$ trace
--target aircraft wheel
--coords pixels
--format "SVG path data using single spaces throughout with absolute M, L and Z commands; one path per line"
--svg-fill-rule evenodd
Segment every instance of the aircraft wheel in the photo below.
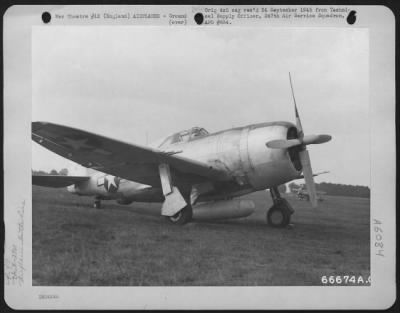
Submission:
M 98 209 L 102 208 L 101 207 L 101 203 L 100 200 L 96 200 L 95 202 L 94 200 L 93 207 L 93 208 Z
M 287 226 L 290 222 L 290 212 L 279 206 L 274 206 L 268 211 L 267 216 L 267 224 L 273 227 L 283 227 Z
M 192 219 L 192 214 L 193 214 L 191 205 L 187 205 L 187 206 L 177 213 L 175 215 L 167 217 L 168 221 L 173 224 L 179 225 L 183 225 L 191 221 Z

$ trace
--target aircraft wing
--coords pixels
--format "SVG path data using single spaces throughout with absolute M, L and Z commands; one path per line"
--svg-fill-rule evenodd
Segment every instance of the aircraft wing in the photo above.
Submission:
M 109 174 L 156 187 L 161 185 L 158 167 L 161 163 L 169 164 L 171 168 L 175 180 L 182 184 L 187 183 L 189 184 L 204 181 L 227 181 L 232 178 L 224 171 L 203 163 L 182 157 L 173 152 L 165 152 L 150 148 L 123 142 L 81 130 L 56 124 L 41 122 L 32 122 L 32 139 L 49 150 L 86 167 L 95 169 L 103 172 Z
M 53 187 L 57 188 L 66 187 L 73 184 L 87 180 L 91 177 L 87 176 L 75 176 L 53 175 L 35 175 L 33 176 L 32 177 L 32 183 L 35 185 L 43 186 L 48 187 Z

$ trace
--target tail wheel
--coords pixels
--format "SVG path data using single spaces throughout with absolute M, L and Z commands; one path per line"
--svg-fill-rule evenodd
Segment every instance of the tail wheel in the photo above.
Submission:
M 175 215 L 167 217 L 168 221 L 172 224 L 181 225 L 183 225 L 191 221 L 192 219 L 193 212 L 192 211 L 192 206 L 190 205 L 188 205 L 185 207 L 177 213 Z
M 291 215 L 289 211 L 279 206 L 274 206 L 268 211 L 267 216 L 267 224 L 273 227 L 283 227 L 287 226 L 290 222 L 290 215 Z

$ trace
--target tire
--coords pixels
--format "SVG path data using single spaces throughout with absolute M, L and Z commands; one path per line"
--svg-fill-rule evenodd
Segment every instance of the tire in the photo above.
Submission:
M 166 219 L 170 222 L 169 223 L 177 225 L 183 225 L 191 221 L 192 219 L 192 214 L 193 214 L 191 205 L 187 205 L 187 206 L 183 208 L 183 209 L 173 216 L 166 217 L 168 218 Z
M 269 226 L 274 227 L 286 227 L 290 222 L 290 213 L 285 209 L 279 206 L 274 206 L 268 211 L 267 216 L 267 222 Z

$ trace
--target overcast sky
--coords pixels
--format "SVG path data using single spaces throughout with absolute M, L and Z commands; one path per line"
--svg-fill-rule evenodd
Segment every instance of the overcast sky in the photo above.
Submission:
M 305 134 L 331 134 L 332 141 L 323 145 L 308 146 L 314 172 L 331 171 L 315 180 L 347 184 L 370 185 L 368 57 L 368 31 L 364 29 L 323 28 L 262 28 L 242 27 L 194 28 L 135 26 L 85 27 L 35 27 L 33 34 L 33 99 L 32 120 L 52 122 L 75 127 L 129 142 L 146 144 L 146 132 L 150 143 L 173 132 L 199 125 L 213 132 L 237 126 L 276 120 L 294 121 L 293 105 L 288 77 L 290 71 Z M 68 165 L 68 161 L 33 143 L 33 169 L 58 170 Z

